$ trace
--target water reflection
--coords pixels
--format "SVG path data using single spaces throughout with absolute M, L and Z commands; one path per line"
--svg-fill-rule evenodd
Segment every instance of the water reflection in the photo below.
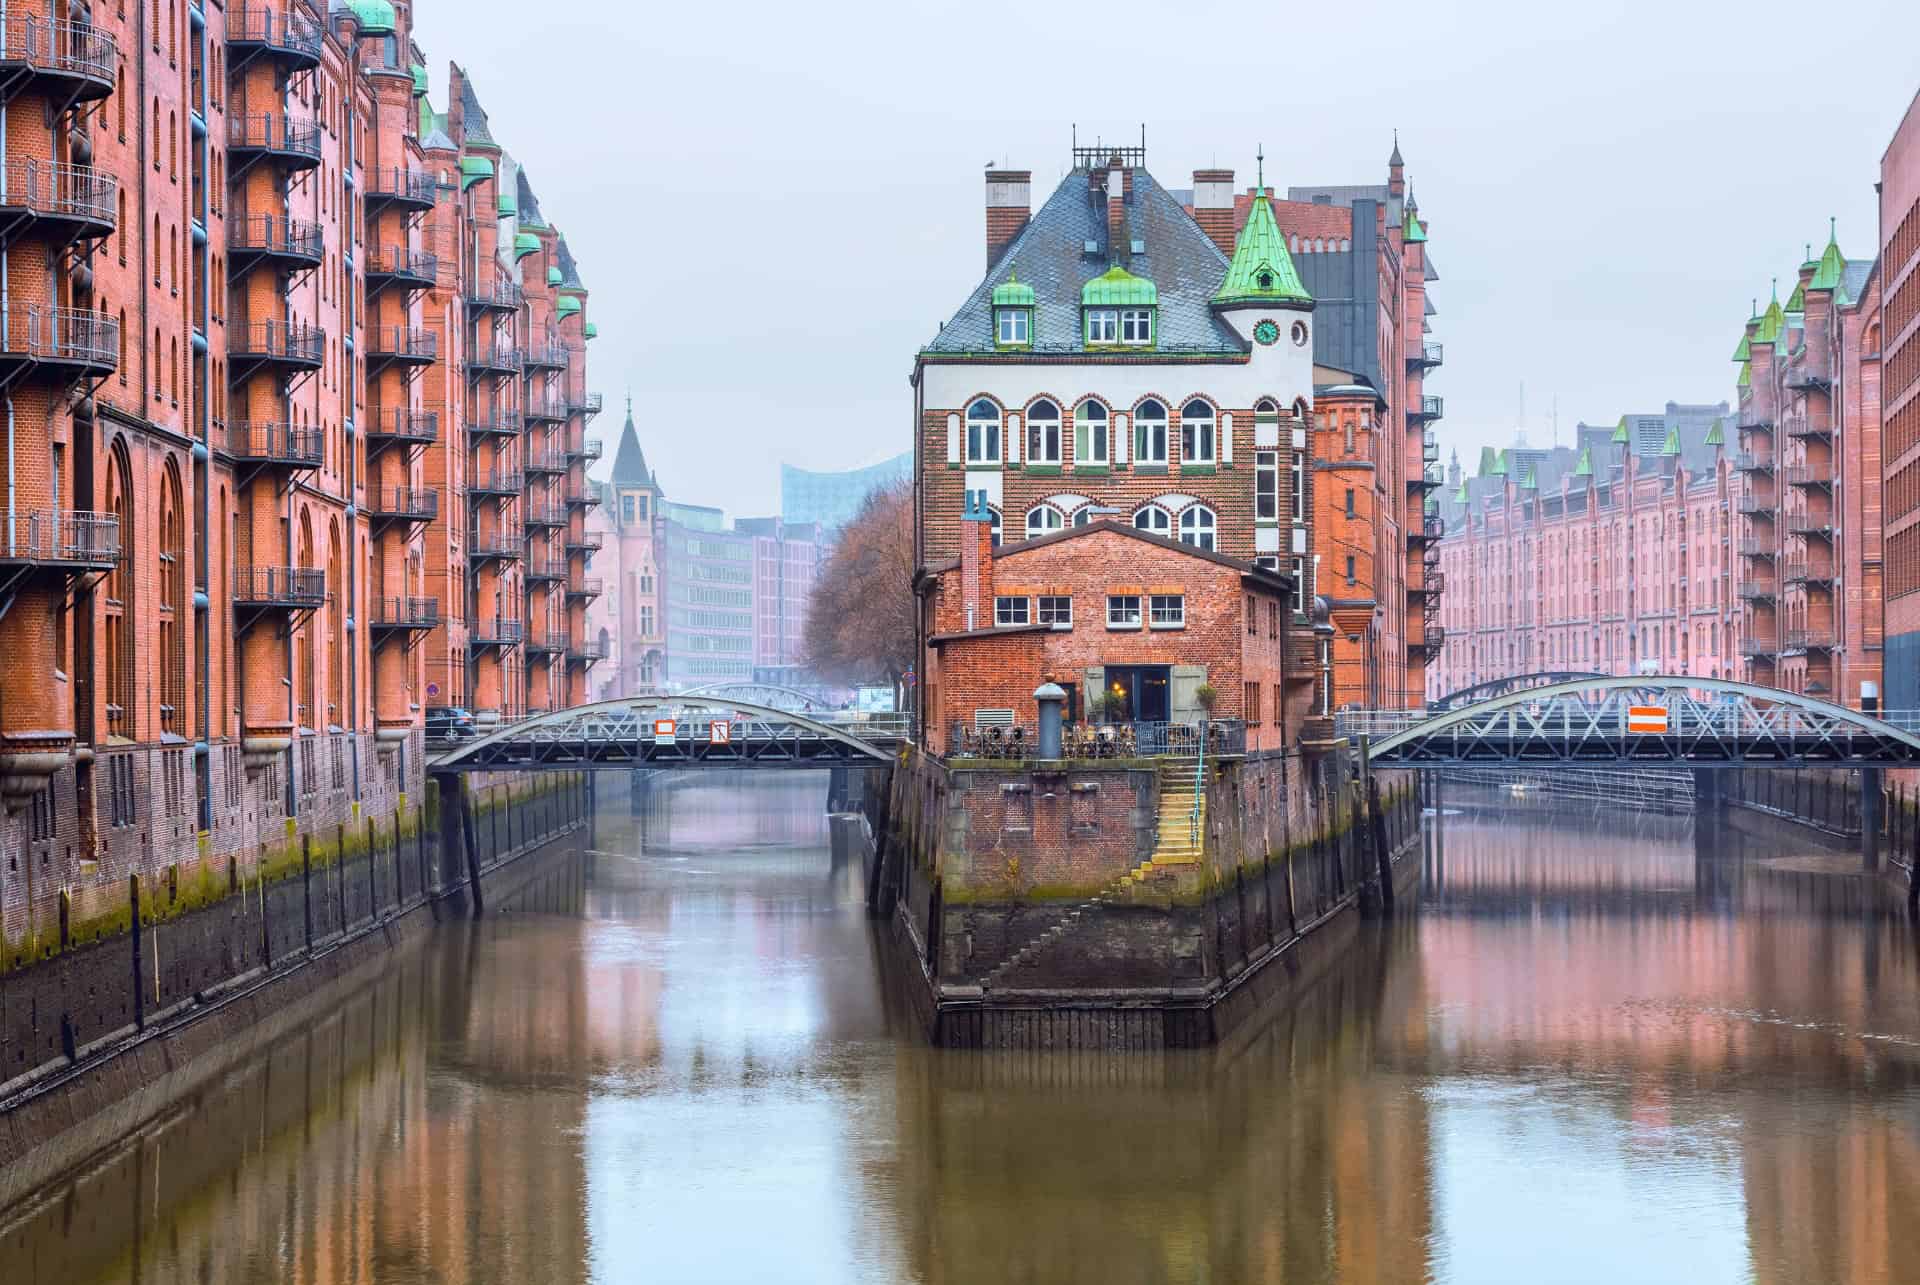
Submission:
M 497 918 L 447 929 L 307 1030 L 210 1087 L 83 1176 L 0 1223 L 0 1281 L 756 1281 L 1095 1281 L 1908 1280 L 1920 1253 L 1920 1225 L 1901 1214 L 1920 1193 L 1920 1010 L 1913 934 L 1904 920 L 1861 911 L 1857 887 L 1782 857 L 1778 835 L 1609 816 L 1449 816 L 1418 914 L 1367 929 L 1317 987 L 1238 1048 L 1201 1055 L 1077 1058 L 940 1053 L 923 1046 L 861 906 L 860 875 L 829 857 L 819 775 L 688 776 L 602 810 L 594 856 L 555 863 Z

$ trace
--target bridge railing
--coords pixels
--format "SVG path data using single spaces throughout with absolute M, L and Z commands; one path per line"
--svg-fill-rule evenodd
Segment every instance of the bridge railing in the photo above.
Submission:
M 1618 696 L 1604 701 L 1585 701 L 1562 698 L 1509 706 L 1470 717 L 1452 725 L 1468 732 L 1510 728 L 1520 732 L 1627 731 L 1629 705 L 1658 706 L 1667 711 L 1667 733 L 1731 735 L 1778 730 L 1784 722 L 1805 725 L 1822 720 L 1822 716 L 1788 706 L 1769 706 L 1748 701 L 1705 702 L 1668 695 L 1657 697 L 1650 694 L 1628 701 Z M 1356 710 L 1339 711 L 1335 718 L 1336 735 L 1350 739 L 1365 737 L 1376 742 L 1448 716 L 1447 710 Z M 1920 734 L 1920 710 L 1886 711 L 1871 716 L 1901 731 Z
M 1201 722 L 1142 721 L 1110 723 L 1070 722 L 1062 727 L 1062 758 L 1067 759 L 1197 758 L 1202 744 Z M 981 727 L 957 722 L 951 727 L 946 757 L 1023 760 L 1038 758 L 1038 728 L 1031 724 L 992 724 Z M 1213 719 L 1206 722 L 1205 745 L 1214 754 L 1243 754 L 1246 747 L 1246 727 L 1241 720 Z

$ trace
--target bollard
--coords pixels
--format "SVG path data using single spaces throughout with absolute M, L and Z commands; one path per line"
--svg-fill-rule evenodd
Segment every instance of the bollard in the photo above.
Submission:
M 1036 689 L 1033 695 L 1039 707 L 1038 758 L 1047 762 L 1062 758 L 1062 716 L 1066 693 L 1059 685 L 1048 681 Z

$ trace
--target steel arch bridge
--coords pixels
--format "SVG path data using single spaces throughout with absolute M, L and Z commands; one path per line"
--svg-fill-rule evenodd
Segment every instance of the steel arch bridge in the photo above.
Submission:
M 573 770 L 596 767 L 661 767 L 752 768 L 892 765 L 895 752 L 907 742 L 904 719 L 881 719 L 830 723 L 795 712 L 747 702 L 708 697 L 664 696 L 609 700 L 540 715 L 509 724 L 471 741 L 445 747 L 425 765 L 427 773 L 516 770 Z
M 1338 716 L 1337 731 L 1351 739 L 1367 738 L 1366 759 L 1375 766 L 1432 767 L 1466 764 L 1541 766 L 1628 763 L 1685 766 L 1794 767 L 1809 765 L 1896 766 L 1920 764 L 1920 736 L 1882 719 L 1793 692 L 1739 682 L 1680 675 L 1642 675 L 1626 677 L 1584 678 L 1511 692 L 1451 711 L 1354 711 Z
M 747 682 L 721 682 L 691 688 L 681 694 L 685 697 L 714 698 L 748 702 L 765 707 L 796 712 L 805 712 L 828 709 L 826 703 L 799 690 L 779 685 Z
M 1519 690 L 1568 682 L 1578 679 L 1604 679 L 1610 675 L 1586 671 L 1542 671 L 1533 673 L 1496 678 L 1458 690 L 1428 702 L 1426 707 L 1434 712 L 1466 707 L 1486 699 Z

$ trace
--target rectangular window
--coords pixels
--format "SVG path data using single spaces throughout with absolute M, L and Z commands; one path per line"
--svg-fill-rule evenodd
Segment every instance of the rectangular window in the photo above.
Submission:
M 1147 344 L 1151 342 L 1152 312 L 1147 309 L 1129 309 L 1121 312 L 1121 341 L 1130 344 Z
M 636 520 L 636 497 L 632 495 L 624 495 L 622 499 L 622 521 L 630 524 Z
M 1116 342 L 1118 335 L 1119 315 L 1116 309 L 1089 309 L 1086 313 L 1086 342 L 1091 344 Z
M 1150 623 L 1153 628 L 1184 628 L 1184 595 L 1152 595 L 1150 601 Z
M 1212 419 L 1195 421 L 1183 421 L 1181 432 L 1182 438 L 1183 464 L 1211 464 L 1215 462 L 1215 425 Z
M 1245 717 L 1249 726 L 1257 726 L 1261 720 L 1260 706 L 1261 688 L 1257 682 L 1246 682 L 1245 687 Z
M 1255 518 L 1259 521 L 1278 521 L 1278 497 L 1277 453 L 1273 451 L 1256 451 L 1255 466 Z
M 1290 489 L 1290 506 L 1289 515 L 1293 522 L 1299 523 L 1304 520 L 1303 498 L 1304 494 L 1304 452 L 1295 449 L 1291 456 L 1289 485 Z
M 1027 454 L 1029 463 L 1046 464 L 1056 464 L 1060 463 L 1061 443 L 1061 427 L 1058 419 L 1039 419 L 1029 416 Z
M 1029 316 L 1027 310 L 1020 308 L 1005 308 L 998 311 L 998 342 L 1003 345 L 1027 344 L 1029 333 Z
M 1347 555 L 1345 559 L 1345 577 L 1348 585 L 1354 585 L 1356 581 L 1356 559 L 1354 555 Z
M 1135 463 L 1149 465 L 1163 465 L 1167 463 L 1168 431 L 1166 420 L 1136 418 Z
M 1245 613 L 1246 629 L 1249 636 L 1257 636 L 1258 613 L 1256 600 L 1250 594 L 1245 597 Z
M 997 626 L 1025 625 L 1030 623 L 1030 600 L 1024 597 L 1003 597 L 995 598 L 995 622 Z
M 1109 628 L 1120 629 L 1138 629 L 1141 624 L 1141 603 L 1139 595 L 1109 595 L 1107 602 L 1107 622 Z
M 1000 462 L 1000 424 L 998 418 L 988 420 L 969 420 L 967 431 L 967 462 L 971 464 L 995 464 Z
M 1070 629 L 1072 624 L 1072 597 L 1067 595 L 1046 595 L 1038 598 L 1038 623 L 1058 629 Z
M 1356 516 L 1355 488 L 1346 488 L 1344 499 L 1344 512 L 1346 517 L 1351 518 Z

